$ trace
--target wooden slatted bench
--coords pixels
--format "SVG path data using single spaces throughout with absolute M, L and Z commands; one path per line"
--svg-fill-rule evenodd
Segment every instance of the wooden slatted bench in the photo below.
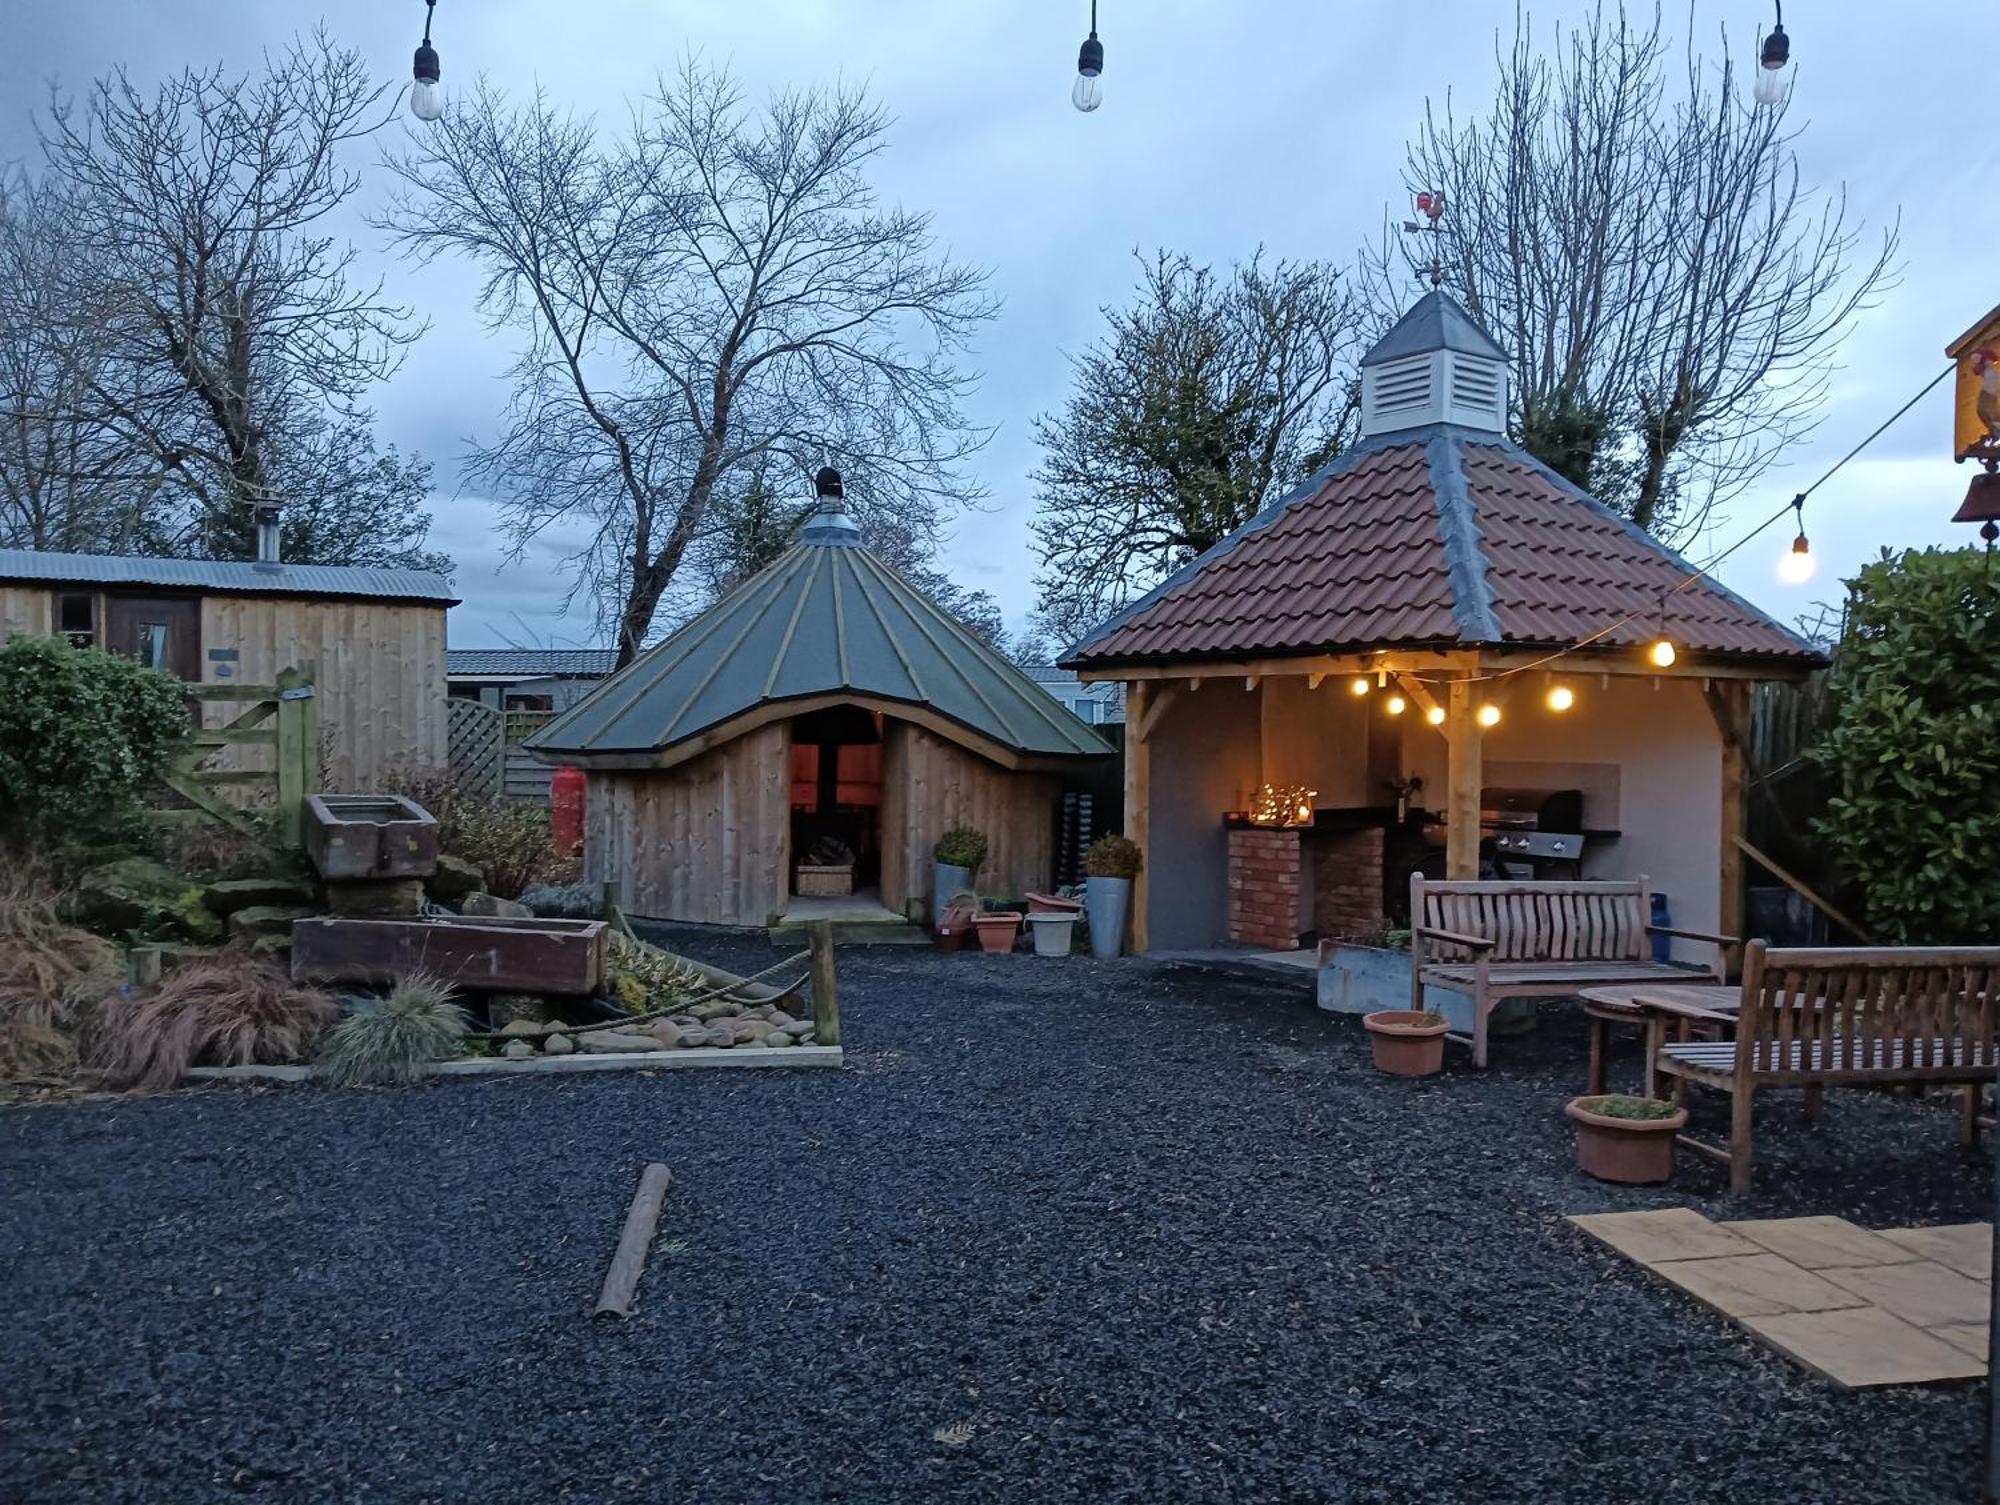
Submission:
M 1913 1084 L 1963 1088 L 1962 1137 L 1967 1144 L 1977 1141 L 1979 1089 L 1997 1075 L 1992 1002 L 2000 988 L 2000 947 L 1941 949 L 1889 948 L 1771 950 L 1754 940 L 1746 951 L 1735 1041 L 1667 1044 L 1659 1054 L 1657 1072 L 1732 1094 L 1731 1133 L 1726 1148 L 1682 1135 L 1681 1143 L 1729 1164 L 1731 1191 L 1746 1192 L 1751 1184 L 1753 1101 L 1759 1089 L 1804 1087 L 1808 1120 L 1816 1118 L 1821 1094 L 1827 1086 Z
M 1472 1034 L 1449 1037 L 1472 1048 L 1474 1065 L 1487 1066 L 1489 1013 L 1499 1001 L 1507 997 L 1571 995 L 1583 988 L 1616 984 L 1721 982 L 1724 960 L 1734 938 L 1650 924 L 1650 890 L 1644 876 L 1632 882 L 1433 880 L 1411 875 L 1411 1008 L 1421 1010 L 1426 985 L 1467 994 L 1473 1001 Z M 1658 934 L 1704 942 L 1715 947 L 1715 962 L 1709 967 L 1651 960 L 1651 939 Z

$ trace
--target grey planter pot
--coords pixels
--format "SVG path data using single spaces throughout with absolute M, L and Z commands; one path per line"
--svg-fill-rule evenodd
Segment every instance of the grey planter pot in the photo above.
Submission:
M 930 921 L 934 925 L 938 922 L 953 895 L 972 888 L 974 871 L 969 868 L 934 862 Z
M 1087 877 L 1085 882 L 1087 914 L 1092 955 L 1099 959 L 1117 958 L 1122 952 L 1131 899 L 1132 879 Z

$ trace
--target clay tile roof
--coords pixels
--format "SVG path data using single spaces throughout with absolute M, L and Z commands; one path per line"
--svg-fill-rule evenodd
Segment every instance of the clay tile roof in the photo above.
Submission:
M 1502 438 L 1436 424 L 1363 444 L 1100 628 L 1061 660 L 1067 667 L 1092 668 L 1166 660 L 1324 654 L 1385 647 L 1563 646 L 1637 613 L 1603 641 L 1610 645 L 1640 644 L 1656 635 L 1662 597 L 1691 572 L 1687 562 Z M 1812 646 L 1733 594 L 1704 578 L 1667 598 L 1666 630 L 1685 650 L 1716 655 L 1811 661 Z

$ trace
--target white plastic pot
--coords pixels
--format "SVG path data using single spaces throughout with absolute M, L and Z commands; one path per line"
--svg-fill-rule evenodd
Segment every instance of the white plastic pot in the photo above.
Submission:
M 1036 912 L 1028 914 L 1027 919 L 1033 934 L 1035 955 L 1047 957 L 1063 957 L 1071 954 L 1074 927 L 1079 917 L 1076 913 L 1048 912 Z

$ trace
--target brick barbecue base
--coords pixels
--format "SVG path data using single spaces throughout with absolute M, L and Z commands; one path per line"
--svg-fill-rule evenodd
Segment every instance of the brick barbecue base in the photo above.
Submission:
M 1346 831 L 1316 831 L 1295 829 L 1232 829 L 1228 834 L 1228 935 L 1231 942 L 1273 951 L 1297 948 L 1302 927 L 1326 937 L 1367 935 L 1383 923 L 1384 832 L 1378 827 Z M 1301 923 L 1302 862 L 1310 861 L 1311 916 L 1309 928 Z

